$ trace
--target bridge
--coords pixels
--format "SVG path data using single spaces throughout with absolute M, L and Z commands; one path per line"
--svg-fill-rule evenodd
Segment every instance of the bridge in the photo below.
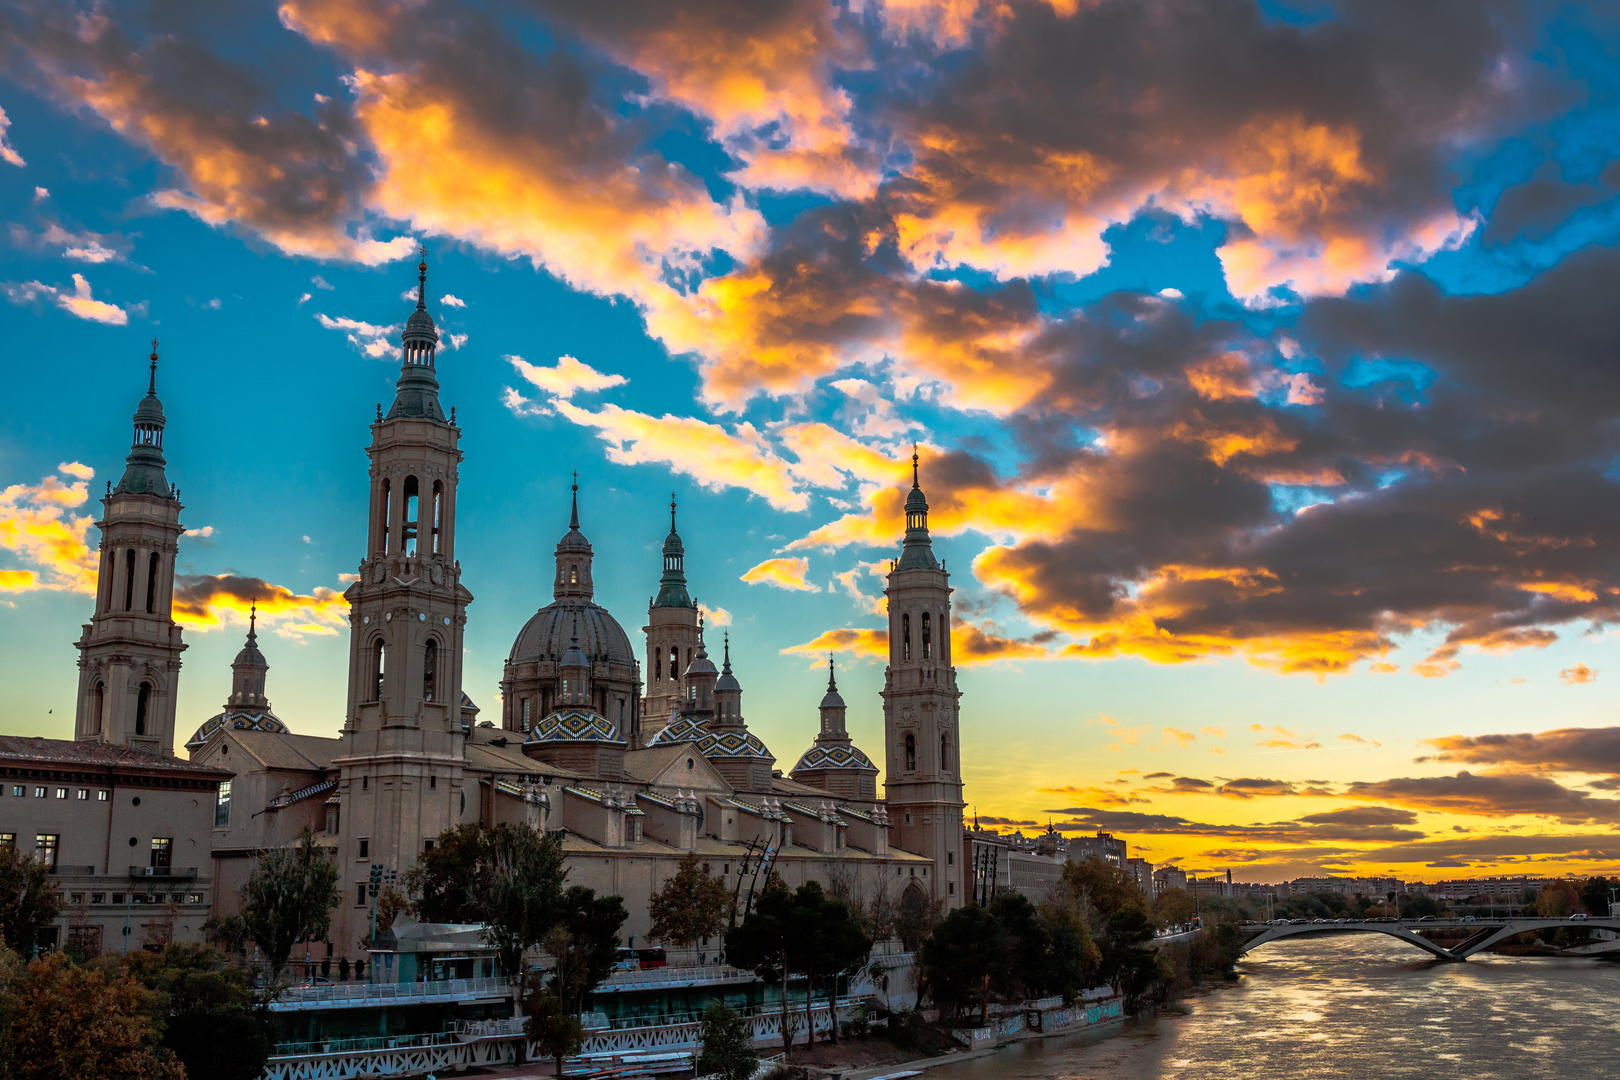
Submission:
M 1242 929 L 1251 935 L 1242 947 L 1244 952 L 1286 938 L 1315 934 L 1355 932 L 1383 934 L 1408 943 L 1446 961 L 1460 961 L 1520 934 L 1546 929 L 1603 930 L 1620 935 L 1620 917 L 1596 917 L 1578 920 L 1535 917 L 1454 919 L 1432 918 L 1425 919 L 1319 920 L 1243 924 Z M 1422 935 L 1442 930 L 1467 932 L 1468 937 L 1447 948 Z M 1620 949 L 1620 939 L 1592 943 L 1570 951 L 1576 955 L 1591 955 Z

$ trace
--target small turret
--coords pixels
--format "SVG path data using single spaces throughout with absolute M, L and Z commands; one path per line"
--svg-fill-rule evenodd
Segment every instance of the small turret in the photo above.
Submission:
M 133 417 L 133 437 L 131 450 L 126 459 L 126 470 L 111 494 L 142 494 L 167 499 L 175 498 L 166 480 L 163 441 L 166 419 L 155 389 L 155 375 L 158 362 L 157 342 L 154 338 L 150 358 L 149 390 L 138 405 Z
M 250 627 L 245 644 L 233 662 L 233 690 L 225 707 L 227 711 L 236 708 L 250 707 L 269 710 L 270 704 L 265 694 L 265 678 L 268 668 L 267 660 L 257 646 L 256 631 L 256 601 L 250 610 Z
M 670 504 L 671 528 L 663 546 L 663 574 L 660 581 L 660 589 L 651 607 L 656 608 L 669 607 L 696 608 L 687 591 L 687 584 L 684 572 L 684 546 L 676 528 L 676 502 L 673 493 Z
M 572 599 L 590 601 L 594 595 L 592 576 L 593 548 L 581 531 L 579 521 L 577 472 L 572 487 L 571 512 L 569 530 L 558 543 L 555 550 L 557 572 L 554 584 L 554 600 Z
M 426 254 L 424 249 L 419 267 L 419 285 L 417 305 L 407 321 L 402 337 L 402 362 L 401 373 L 396 385 L 396 398 L 387 415 L 387 419 L 404 418 L 419 418 L 445 423 L 446 419 L 438 398 L 439 387 L 435 370 L 436 349 L 439 339 L 434 321 L 427 311 L 425 302 Z

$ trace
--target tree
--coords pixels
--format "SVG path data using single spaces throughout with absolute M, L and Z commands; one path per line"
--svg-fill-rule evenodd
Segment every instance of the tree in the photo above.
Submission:
M 1565 879 L 1543 881 L 1535 901 L 1535 914 L 1545 918 L 1562 918 L 1573 912 L 1579 901 L 1580 895 L 1573 882 Z
M 908 888 L 902 893 L 896 908 L 894 931 L 900 938 L 906 951 L 911 952 L 917 951 L 923 939 L 927 937 L 939 919 L 944 902 L 931 900 L 921 888 Z
M 226 956 L 209 945 L 172 944 L 160 952 L 142 949 L 107 964 L 114 973 L 132 977 L 147 989 L 162 994 L 166 1019 L 161 1045 L 172 1051 L 185 1067 L 188 1077 L 211 1080 L 256 1080 L 273 1046 L 274 1027 L 267 1009 L 255 1000 L 243 969 L 229 962 Z
M 57 891 L 44 863 L 11 845 L 0 849 L 0 946 L 15 950 L 25 957 L 33 954 L 39 930 L 51 924 L 60 914 L 64 905 L 63 896 Z
M 1154 937 L 1153 925 L 1148 917 L 1145 899 L 1133 880 L 1117 867 L 1095 856 L 1079 862 L 1071 861 L 1065 864 L 1060 884 L 1092 930 L 1094 942 L 1098 951 L 1098 975 L 1126 998 L 1127 1008 L 1150 987 L 1159 974 L 1157 959 L 1143 946 Z
M 711 874 L 706 864 L 700 864 L 696 854 L 688 853 L 680 862 L 676 873 L 649 900 L 650 936 L 680 948 L 690 948 L 700 940 L 718 935 L 725 923 L 731 903 L 731 895 L 723 879 Z
M 943 1014 L 959 1015 L 966 1004 L 975 1000 L 979 1001 L 981 1023 L 986 1015 L 991 984 L 1004 982 L 1008 962 L 1006 933 L 1000 922 L 986 909 L 978 905 L 969 905 L 951 912 L 937 924 L 918 950 L 918 967 L 930 998 Z
M 589 887 L 573 886 L 567 892 L 561 902 L 559 923 L 543 941 L 557 963 L 552 986 L 565 1006 L 576 1011 L 582 1006 L 584 996 L 608 975 L 616 958 L 620 930 L 628 915 L 619 896 L 597 897 Z
M 1601 877 L 1591 877 L 1584 885 L 1581 894 L 1581 905 L 1587 913 L 1594 917 L 1604 917 L 1610 914 L 1611 892 L 1610 894 L 1611 881 Z
M 816 981 L 830 977 L 834 982 L 828 993 L 830 1012 L 830 1037 L 835 1044 L 838 1040 L 836 997 L 836 979 L 855 971 L 870 955 L 873 943 L 853 917 L 847 905 L 842 900 L 826 897 L 819 883 L 812 881 L 800 887 L 794 895 L 793 916 L 801 935 L 798 967 L 806 976 L 806 1018 L 808 1043 L 814 1045 L 812 1005 Z
M 719 1080 L 750 1080 L 758 1066 L 758 1056 L 753 1047 L 752 1025 L 738 1013 L 722 1003 L 709 1004 L 703 1013 L 701 1033 L 701 1050 L 693 1068 L 697 1076 L 714 1076 Z
M 781 1026 L 784 1052 L 791 1058 L 793 1031 L 789 1015 L 788 990 L 788 970 L 796 958 L 798 928 L 793 923 L 794 894 L 774 874 L 741 924 L 729 933 L 727 943 L 728 958 L 732 964 L 755 971 L 768 982 L 781 981 Z
M 1100 960 L 1100 954 L 1085 920 L 1075 904 L 1047 900 L 1040 905 L 1040 915 L 1049 935 L 1049 948 L 1047 978 L 1042 993 L 1060 995 L 1066 1003 L 1072 1003 L 1081 991 L 1092 984 L 1090 980 Z
M 568 1009 L 556 992 L 549 988 L 540 988 L 525 1000 L 525 1009 L 528 1015 L 524 1023 L 524 1035 L 536 1044 L 543 1054 L 555 1060 L 557 1077 L 563 1076 L 563 1061 L 565 1057 L 578 1054 L 583 1047 L 583 1026 L 579 1018 Z
M 458 826 L 439 835 L 432 850 L 424 853 L 404 878 L 416 916 L 426 922 L 483 923 L 486 938 L 497 950 L 502 971 L 510 977 L 521 976 L 523 951 L 540 943 L 557 923 L 564 879 L 560 834 L 544 834 L 524 825 L 502 823 L 492 826 L 473 824 Z
M 0 1032 L 0 1075 L 7 1080 L 57 1080 L 107 1077 L 122 1080 L 187 1080 L 185 1068 L 172 1052 L 159 1044 L 162 1033 L 163 996 L 147 989 L 128 976 L 75 965 L 59 951 L 24 966 L 14 958 L 0 960 L 0 1016 L 7 1020 Z
M 1154 911 L 1157 924 L 1161 927 L 1184 925 L 1191 921 L 1197 909 L 1195 898 L 1185 890 L 1180 888 L 1170 888 L 1159 893 L 1155 900 Z
M 240 892 L 240 930 L 262 950 L 270 964 L 273 982 L 282 972 L 296 943 L 324 939 L 329 931 L 331 910 L 343 900 L 337 884 L 338 867 L 323 848 L 316 845 L 312 832 L 306 828 L 296 842 L 261 854 Z

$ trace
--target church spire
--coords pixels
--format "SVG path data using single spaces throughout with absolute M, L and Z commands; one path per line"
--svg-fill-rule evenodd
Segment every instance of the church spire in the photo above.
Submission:
M 900 570 L 923 569 L 938 569 L 938 563 L 932 550 L 927 520 L 929 506 L 926 497 L 920 486 L 919 455 L 914 443 L 913 464 L 913 487 L 905 502 L 906 530 L 902 556 L 897 566 Z
M 395 402 L 386 417 L 391 420 L 397 418 L 422 418 L 444 423 L 445 416 L 438 399 L 439 386 L 435 373 L 436 349 L 439 339 L 435 323 L 427 311 L 425 301 L 426 251 L 423 247 L 418 267 L 419 283 L 416 308 L 407 320 L 402 337 L 402 364 Z
M 252 707 L 268 710 L 270 706 L 265 694 L 265 675 L 268 669 L 267 661 L 257 645 L 256 634 L 256 599 L 250 608 L 250 626 L 244 646 L 232 663 L 233 675 L 233 688 L 230 700 L 226 704 L 227 711 L 233 708 Z
M 162 448 L 166 419 L 155 388 L 155 374 L 158 361 L 157 340 L 153 339 L 149 362 L 149 389 L 134 413 L 132 447 L 126 459 L 126 470 L 113 493 L 153 495 L 162 498 L 173 498 L 165 473 L 166 463 Z
M 594 594 L 592 575 L 593 550 L 588 540 L 580 530 L 578 503 L 577 471 L 573 475 L 569 529 L 558 543 L 555 550 L 557 573 L 554 586 L 554 600 L 572 599 L 590 601 Z
M 663 574 L 660 581 L 660 589 L 652 606 L 656 608 L 667 607 L 696 608 L 687 591 L 687 583 L 684 574 L 684 546 L 676 528 L 676 499 L 672 492 L 670 506 L 671 528 L 663 546 Z

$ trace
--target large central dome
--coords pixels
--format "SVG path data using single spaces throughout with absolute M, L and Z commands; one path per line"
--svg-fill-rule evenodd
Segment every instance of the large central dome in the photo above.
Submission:
M 635 664 L 635 656 L 626 632 L 606 609 L 582 598 L 560 599 L 541 609 L 527 622 L 515 640 L 509 659 L 514 664 L 541 661 L 557 661 L 567 650 L 577 633 L 579 650 L 590 660 L 629 665 Z

